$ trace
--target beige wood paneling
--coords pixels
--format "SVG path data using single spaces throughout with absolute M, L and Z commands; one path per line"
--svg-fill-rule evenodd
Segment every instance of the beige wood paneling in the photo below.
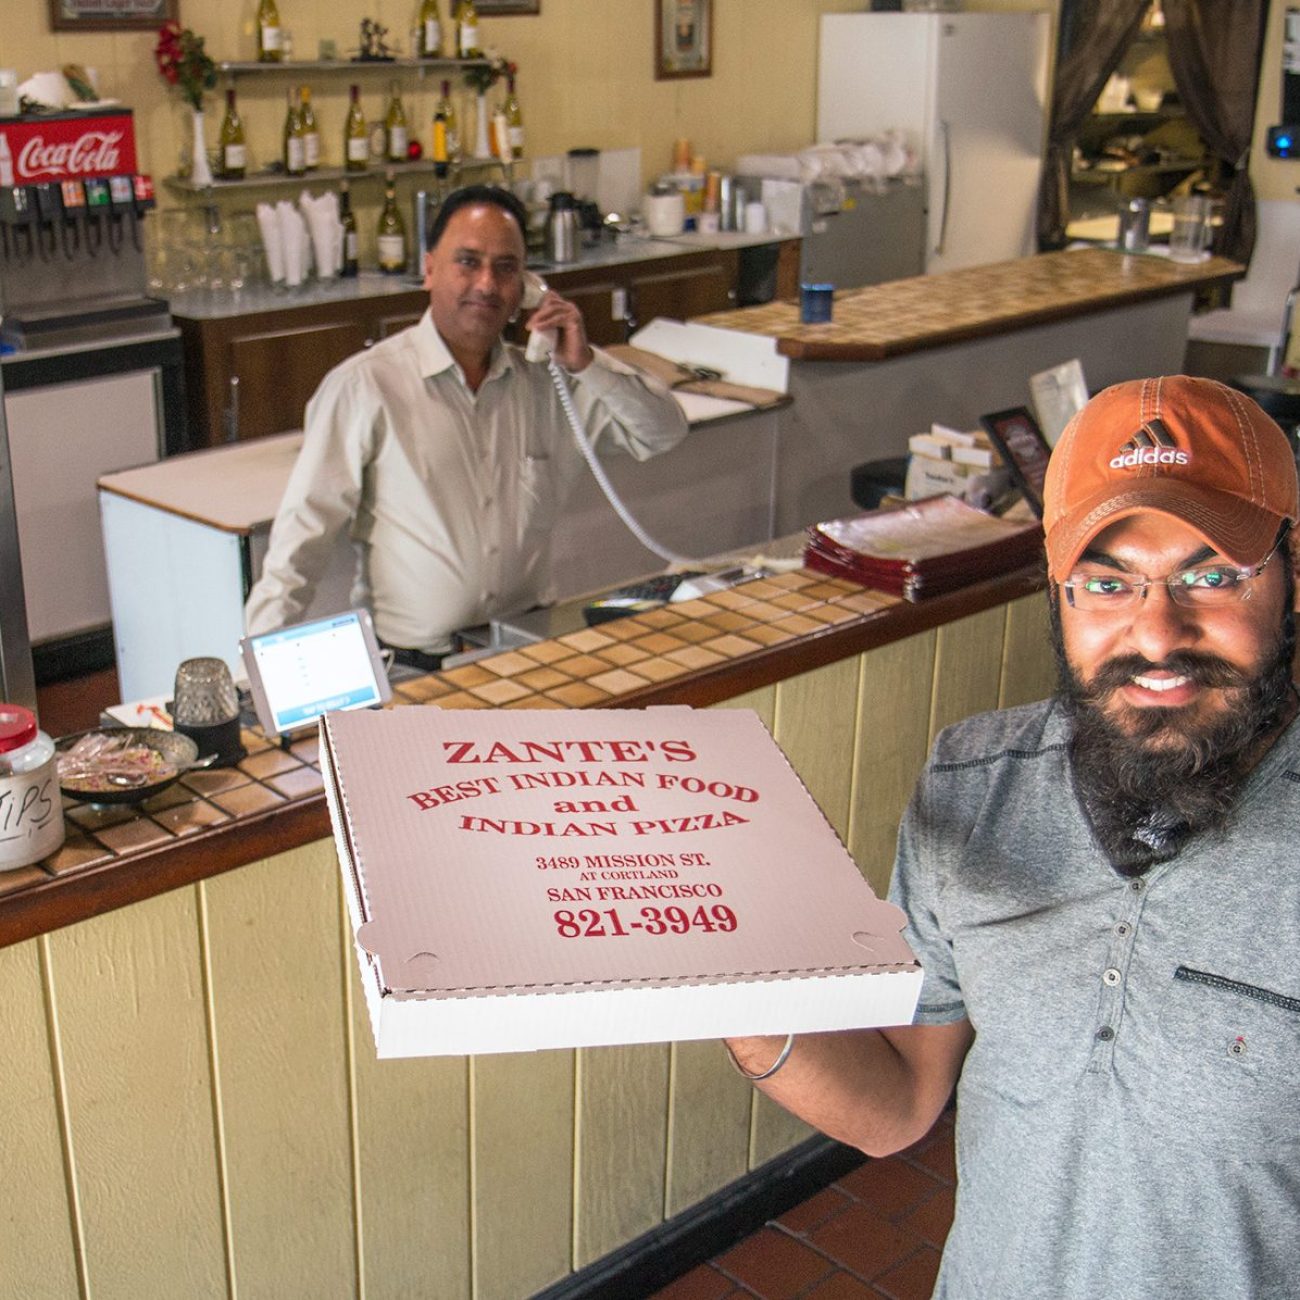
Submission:
M 476 1300 L 511 1300 L 531 1294 L 570 1272 L 573 1234 L 575 1052 L 566 1050 L 474 1058 L 471 1064 L 473 1161 L 474 1271 Z
M 725 708 L 741 708 L 753 710 L 760 718 L 769 731 L 773 731 L 776 705 L 776 685 L 757 689 L 721 702 L 712 707 Z
M 228 1173 L 232 1245 L 240 1297 L 350 1296 L 356 1288 L 352 1167 L 340 957 L 338 871 L 332 841 L 321 841 L 205 883 L 215 1023 L 214 1028 Z
M 669 1047 L 666 1043 L 633 1046 L 586 1049 L 579 1053 L 575 1249 L 575 1265 L 580 1268 L 661 1223 L 664 1203 Z
M 778 683 L 773 734 L 816 802 L 841 838 L 847 838 L 857 709 L 858 671 L 856 659 L 846 659 Z
M 998 606 L 938 628 L 930 725 L 930 742 L 944 727 L 979 712 L 997 708 L 1006 607 Z
M 59 1103 L 52 1064 L 40 959 L 40 939 L 0 950 L 0 1041 L 3 1045 L 0 1097 L 0 1245 L 0 1293 L 35 1300 L 59 1300 L 76 1295 L 78 1287 L 73 1222 L 67 1191 L 59 1117 Z
M 470 1297 L 468 1060 L 460 1058 L 377 1059 L 348 925 L 344 952 L 350 994 L 356 1127 L 360 1254 L 365 1300 L 401 1300 L 406 1297 L 438 1296 L 440 1300 L 458 1300 Z
M 998 707 L 1003 708 L 1041 700 L 1051 695 L 1056 687 L 1056 670 L 1052 650 L 1047 595 L 1040 593 L 1011 602 L 1007 607 Z
M 227 1284 L 204 994 L 195 893 L 192 888 L 163 895 L 50 935 L 49 950 L 77 1191 L 84 1226 L 85 1268 L 89 1293 L 100 1300 L 116 1297 L 225 1295 Z
M 933 689 L 937 634 L 932 630 L 873 650 L 860 657 L 859 714 L 848 849 L 878 896 L 885 897 L 892 872 L 898 827 L 929 749 L 929 715 Z
M 754 1089 L 732 1068 L 723 1045 L 715 1040 L 674 1044 L 669 1102 L 666 1217 L 673 1216 L 741 1176 L 747 1171 Z

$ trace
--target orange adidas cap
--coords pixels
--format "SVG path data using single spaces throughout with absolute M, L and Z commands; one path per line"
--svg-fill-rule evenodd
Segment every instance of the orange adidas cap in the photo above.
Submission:
M 1106 526 L 1140 511 L 1157 510 L 1182 520 L 1226 558 L 1244 567 L 1260 562 L 1271 549 L 1284 519 L 1297 522 L 1297 462 L 1281 428 L 1244 394 L 1212 380 L 1183 376 L 1127 381 L 1098 393 L 1068 424 L 1051 455 L 1044 486 L 1044 525 L 1050 573 L 1055 581 L 1065 581 L 1090 541 Z

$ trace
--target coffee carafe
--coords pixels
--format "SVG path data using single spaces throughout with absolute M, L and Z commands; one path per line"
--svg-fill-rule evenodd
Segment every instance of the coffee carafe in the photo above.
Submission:
M 579 215 L 573 194 L 561 190 L 551 196 L 545 231 L 546 258 L 553 263 L 567 263 L 577 260 L 579 229 Z

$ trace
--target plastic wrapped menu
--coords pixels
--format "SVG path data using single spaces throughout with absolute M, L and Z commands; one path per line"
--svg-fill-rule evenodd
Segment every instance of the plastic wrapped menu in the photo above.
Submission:
M 910 599 L 947 592 L 991 576 L 1029 565 L 1041 554 L 1042 532 L 1040 525 L 1002 519 L 976 509 L 954 496 L 935 496 L 901 508 L 821 523 L 811 528 L 803 559 L 807 567 Z
M 909 1022 L 919 990 L 921 972 L 900 934 L 903 913 L 875 896 L 761 721 L 748 710 L 448 710 L 413 708 L 327 713 L 321 723 L 322 768 L 367 1003 L 380 1057 L 479 1053 L 874 1026 Z

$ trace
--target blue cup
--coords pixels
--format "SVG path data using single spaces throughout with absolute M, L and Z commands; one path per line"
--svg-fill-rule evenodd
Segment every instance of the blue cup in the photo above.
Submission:
M 801 323 L 823 323 L 832 321 L 834 285 L 819 283 L 803 283 L 801 287 Z

